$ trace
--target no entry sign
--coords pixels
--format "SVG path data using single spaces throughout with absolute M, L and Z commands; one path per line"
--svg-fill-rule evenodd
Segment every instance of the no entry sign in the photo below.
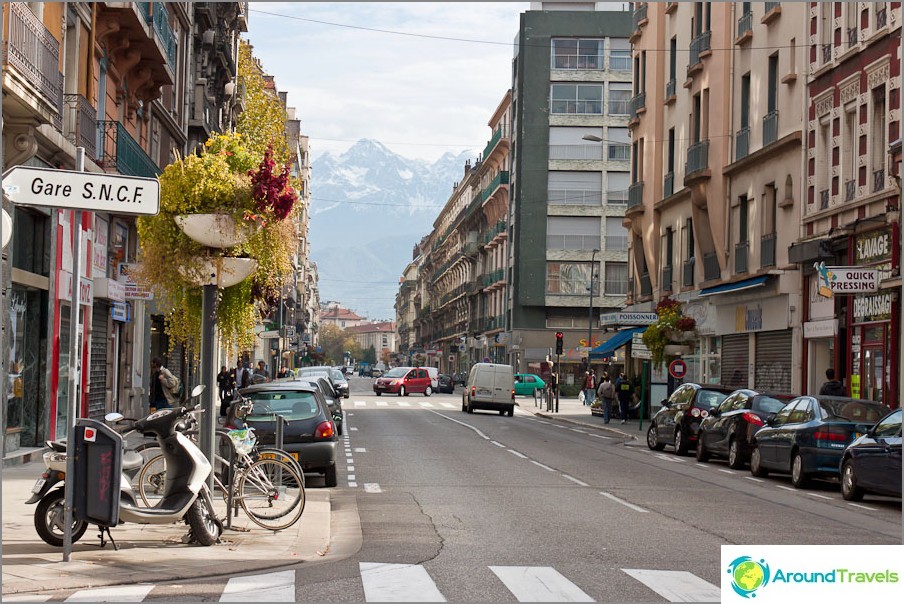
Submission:
M 675 359 L 670 363 L 669 368 L 669 374 L 674 378 L 678 379 L 682 379 L 686 375 L 687 371 L 687 367 L 686 362 L 681 359 Z

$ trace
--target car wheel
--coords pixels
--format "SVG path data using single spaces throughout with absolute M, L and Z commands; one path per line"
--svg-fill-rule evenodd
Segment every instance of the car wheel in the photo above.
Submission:
M 665 444 L 659 442 L 657 428 L 655 424 L 652 424 L 649 429 L 647 435 L 647 444 L 649 449 L 659 451 L 664 450 Z
M 467 406 L 464 399 L 463 398 L 461 409 L 462 412 L 466 412 L 467 410 Z
M 337 476 L 337 469 L 335 465 L 333 465 L 326 469 L 324 473 L 325 487 L 336 487 L 338 483 Z
M 502 409 L 499 410 L 499 415 L 502 416 L 504 416 L 506 412 L 506 410 Z
M 729 442 L 728 461 L 729 467 L 733 469 L 742 469 L 745 463 L 742 457 L 737 439 L 733 437 Z
M 507 414 L 509 417 L 513 417 L 514 413 L 514 406 L 513 406 L 509 408 Z
M 843 462 L 841 473 L 841 490 L 843 498 L 848 501 L 859 501 L 863 499 L 864 493 L 863 489 L 857 486 L 857 482 L 853 460 L 849 458 Z
M 427 386 L 424 393 L 426 397 L 427 397 L 431 396 L 432 392 L 432 388 L 431 386 Z
M 467 405 L 466 412 L 470 414 L 473 414 L 473 408 L 470 402 L 470 400 L 468 400 Z
M 750 472 L 755 477 L 764 477 L 768 475 L 768 470 L 762 467 L 760 452 L 758 448 L 754 448 L 751 455 L 750 466 Z
M 800 452 L 795 452 L 795 453 L 792 459 L 791 468 L 791 481 L 793 486 L 797 488 L 804 488 L 809 483 L 809 478 L 803 469 L 803 461 Z
M 398 393 L 398 396 L 402 397 L 403 396 L 407 396 L 407 394 L 406 390 L 404 386 L 401 386 Z
M 696 450 L 696 458 L 698 462 L 707 462 L 710 457 L 709 453 L 705 449 L 705 445 L 704 447 L 702 435 L 698 435 L 698 440 Z
M 381 394 L 383 393 L 379 392 L 374 393 L 377 395 L 375 396 L 381 396 Z
M 688 445 L 681 429 L 676 430 L 674 441 L 675 453 L 678 455 L 686 455 L 688 451 Z

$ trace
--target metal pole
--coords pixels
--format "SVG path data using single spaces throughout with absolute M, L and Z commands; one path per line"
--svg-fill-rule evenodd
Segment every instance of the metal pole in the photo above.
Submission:
M 72 547 L 72 533 L 74 486 L 72 479 L 74 475 L 75 455 L 73 438 L 78 410 L 78 392 L 81 348 L 79 344 L 81 256 L 82 228 L 82 210 L 76 210 L 74 214 L 75 235 L 74 239 L 70 302 L 71 308 L 70 316 L 69 369 L 68 379 L 69 383 L 66 439 L 67 439 L 66 480 L 64 486 L 64 525 L 63 562 L 69 562 Z M 76 150 L 76 171 L 84 171 L 85 148 L 79 146 Z M 68 233 L 62 235 L 67 238 Z
M 214 365 L 216 312 L 215 308 L 217 285 L 207 284 L 202 287 L 202 318 L 200 378 L 201 382 L 207 386 L 202 396 L 202 407 L 200 441 L 202 451 L 213 466 L 216 462 L 214 449 L 216 421 L 214 387 L 215 380 Z M 213 472 L 207 478 L 208 488 L 213 492 Z
M 275 428 L 275 444 L 276 448 L 282 450 L 284 441 L 284 426 L 285 420 L 282 415 L 276 415 Z
M 639 430 L 642 430 L 645 405 L 645 401 L 647 389 L 647 384 L 649 377 L 649 361 L 644 360 L 642 364 L 641 389 L 641 398 L 639 408 Z
M 592 253 L 590 282 L 589 287 L 589 298 L 588 321 L 588 332 L 587 345 L 588 349 L 587 354 L 587 363 L 586 370 L 590 372 L 591 361 L 590 355 L 593 348 L 592 332 L 593 328 L 592 315 L 593 317 L 593 287 L 594 279 L 595 255 L 600 251 L 595 248 Z
M 9 292 L 4 279 L 3 262 L 3 248 L 0 246 L 0 296 L 0 375 L 0 452 L 5 452 L 6 407 L 8 399 L 7 367 L 8 359 L 7 333 L 8 315 L 6 311 L 7 307 L 6 303 Z M 3 141 L 2 136 L 3 127 L 2 96 L 2 84 L 3 76 L 0 72 L 0 210 L 5 209 L 4 196 L 2 185 L 2 174 L 4 170 Z M 5 32 L 3 27 L 5 12 L 5 7 L 0 3 L 0 47 L 4 47 Z M 2 220 L 0 218 L 0 242 L 2 242 L 3 231 Z M 0 470 L 0 494 L 2 494 L 2 470 Z M 2 539 L 0 539 L 0 556 L 2 556 Z M 13 237 L 10 233 L 10 244 Z M 0 468 L 4 465 L 0 461 Z
M 558 413 L 559 411 L 559 396 L 561 375 L 560 374 L 560 355 L 557 354 L 556 369 L 556 376 L 555 399 L 555 412 Z

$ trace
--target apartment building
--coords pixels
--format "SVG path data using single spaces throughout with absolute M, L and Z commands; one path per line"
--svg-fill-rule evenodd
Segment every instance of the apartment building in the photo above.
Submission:
M 346 333 L 352 336 L 359 347 L 365 351 L 372 347 L 378 360 L 398 350 L 398 336 L 396 332 L 396 323 L 391 321 L 378 322 L 366 323 L 347 328 Z
M 556 330 L 564 333 L 565 355 L 561 358 L 567 374 L 582 368 L 588 350 L 606 339 L 599 328 L 599 314 L 622 308 L 628 288 L 628 235 L 622 223 L 628 199 L 630 159 L 629 121 L 632 93 L 632 64 L 630 47 L 631 13 L 599 11 L 596 3 L 536 2 L 521 16 L 513 68 L 513 118 L 511 170 L 510 238 L 507 283 L 507 360 L 520 370 L 537 369 L 554 347 Z

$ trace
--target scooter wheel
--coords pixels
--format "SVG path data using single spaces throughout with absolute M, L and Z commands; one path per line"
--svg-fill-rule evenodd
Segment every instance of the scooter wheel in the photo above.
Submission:
M 221 533 L 221 526 L 216 516 L 205 502 L 203 496 L 199 495 L 186 513 L 186 519 L 190 527 L 193 540 L 204 546 L 210 546 L 216 544 Z
M 38 534 L 45 543 L 57 547 L 62 547 L 64 539 L 64 489 L 58 489 L 47 494 L 38 502 L 34 516 L 34 524 Z M 88 525 L 85 521 L 73 520 L 72 529 L 72 543 L 77 542 L 87 530 Z

